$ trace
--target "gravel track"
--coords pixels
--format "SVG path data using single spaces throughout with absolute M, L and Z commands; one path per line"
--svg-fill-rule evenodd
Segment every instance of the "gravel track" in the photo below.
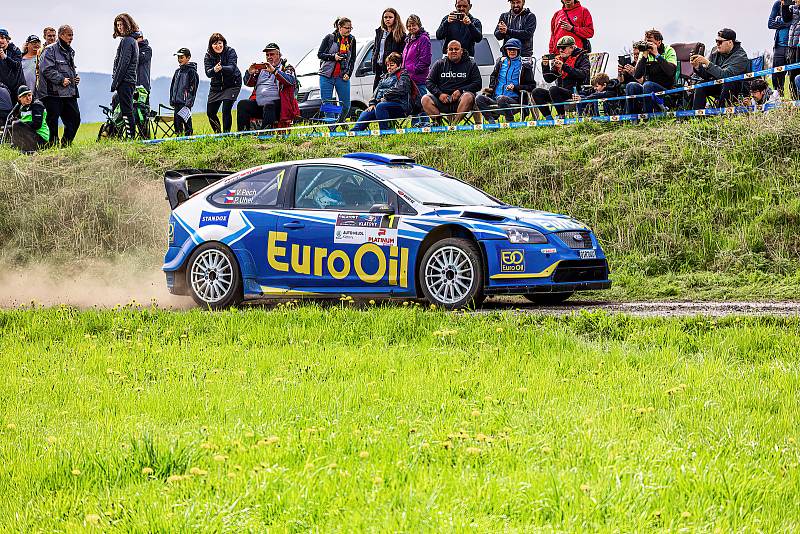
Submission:
M 678 317 L 701 316 L 719 317 L 732 316 L 800 316 L 800 302 L 634 302 L 570 301 L 562 305 L 542 307 L 530 304 L 526 301 L 505 299 L 489 301 L 478 313 L 488 313 L 512 309 L 518 313 L 557 315 L 567 315 L 584 311 L 598 311 L 644 317 Z

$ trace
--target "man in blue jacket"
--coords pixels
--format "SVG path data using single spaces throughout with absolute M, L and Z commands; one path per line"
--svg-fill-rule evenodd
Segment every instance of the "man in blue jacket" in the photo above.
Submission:
M 22 52 L 11 40 L 9 33 L 6 29 L 0 28 L 0 81 L 11 91 L 12 95 L 16 94 L 20 86 L 25 84 L 24 74 L 22 68 Z
M 781 16 L 782 0 L 776 0 L 773 5 L 768 23 L 768 29 L 775 30 L 773 60 L 773 67 L 785 66 L 787 59 L 789 32 L 791 21 L 785 22 Z M 773 85 L 779 92 L 783 97 L 785 83 L 786 72 L 772 74 Z

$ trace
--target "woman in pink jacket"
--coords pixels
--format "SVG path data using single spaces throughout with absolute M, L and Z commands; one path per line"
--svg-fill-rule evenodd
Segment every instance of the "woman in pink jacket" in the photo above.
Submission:
M 427 93 L 426 85 L 432 60 L 430 36 L 423 28 L 420 17 L 416 15 L 410 15 L 407 20 L 406 26 L 407 32 L 406 42 L 402 57 L 403 61 L 403 66 L 419 90 L 419 99 Z M 412 113 L 417 114 L 418 110 L 418 103 L 414 102 L 412 106 Z M 420 122 L 419 118 L 415 116 L 412 120 L 412 126 L 417 126 Z

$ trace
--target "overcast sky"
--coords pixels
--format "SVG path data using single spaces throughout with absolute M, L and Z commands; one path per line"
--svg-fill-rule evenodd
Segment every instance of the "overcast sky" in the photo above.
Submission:
M 141 27 L 154 50 L 152 76 L 171 76 L 175 68 L 174 52 L 181 47 L 189 47 L 194 55 L 193 60 L 201 64 L 209 35 L 216 31 L 223 33 L 238 53 L 240 68 L 263 58 L 261 51 L 268 42 L 276 41 L 291 62 L 295 63 L 313 47 L 317 47 L 337 16 L 345 15 L 354 20 L 354 35 L 373 38 L 383 8 L 391 6 L 397 9 L 405 20 L 410 13 L 419 14 L 427 30 L 433 34 L 443 16 L 451 10 L 454 2 L 438 0 L 391 0 L 384 5 L 373 0 L 324 1 L 320 0 L 227 0 L 203 3 L 145 0 L 134 2 L 72 0 L 68 2 L 50 2 L 25 5 L 13 2 L 14 8 L 1 10 L 0 26 L 8 29 L 14 42 L 21 47 L 29 34 L 40 34 L 43 27 L 71 24 L 75 31 L 76 62 L 81 72 L 111 72 L 117 42 L 112 39 L 114 17 L 121 12 L 129 12 Z M 593 13 L 596 35 L 592 42 L 595 51 L 608 51 L 614 57 L 652 26 L 662 30 L 668 42 L 703 41 L 710 47 L 718 29 L 725 27 L 735 28 L 748 54 L 771 49 L 773 33 L 765 27 L 773 0 L 667 0 L 649 1 L 585 0 L 584 5 Z M 527 5 L 537 16 L 539 25 L 535 37 L 535 55 L 539 57 L 549 41 L 551 16 L 560 6 L 560 0 L 529 0 Z M 473 0 L 473 14 L 482 21 L 485 33 L 493 32 L 501 12 L 508 10 L 508 2 L 501 0 Z

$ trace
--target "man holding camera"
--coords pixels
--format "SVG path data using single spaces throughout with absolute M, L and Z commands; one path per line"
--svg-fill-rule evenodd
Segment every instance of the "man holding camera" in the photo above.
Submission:
M 50 135 L 50 143 L 54 145 L 58 144 L 58 123 L 60 118 L 64 125 L 64 132 L 61 145 L 66 146 L 72 143 L 80 126 L 81 118 L 78 102 L 79 94 L 78 86 L 80 79 L 75 64 L 75 52 L 71 45 L 73 38 L 73 29 L 67 25 L 59 27 L 57 42 L 46 47 L 40 58 L 39 65 L 40 73 L 37 90 L 37 96 L 42 99 L 47 109 L 47 119 Z
M 582 86 L 588 85 L 591 68 L 588 54 L 576 46 L 576 40 L 570 36 L 564 36 L 557 43 L 558 54 L 544 56 L 542 60 L 542 71 L 546 82 L 551 83 L 555 81 L 556 85 L 548 89 L 538 88 L 533 91 L 532 96 L 537 105 L 554 104 L 559 117 L 564 117 L 564 103 L 572 100 L 573 95 L 577 94 Z M 552 115 L 549 107 L 544 107 L 542 112 L 546 119 L 551 120 Z
M 448 52 L 448 43 L 454 40 L 459 42 L 465 53 L 472 57 L 475 55 L 475 45 L 483 40 L 482 30 L 482 24 L 478 19 L 471 16 L 470 11 L 472 7 L 470 0 L 457 0 L 455 6 L 455 10 L 445 17 L 443 19 L 436 33 L 436 38 L 443 41 L 442 52 L 445 56 Z
M 509 0 L 511 8 L 509 12 L 501 14 L 499 22 L 494 34 L 497 40 L 502 42 L 504 47 L 506 47 L 510 39 L 516 39 L 522 43 L 521 57 L 525 58 L 529 58 L 533 56 L 534 35 L 537 27 L 537 20 L 535 15 L 527 8 L 525 8 L 525 0 Z
M 248 129 L 251 118 L 261 118 L 262 122 L 261 129 L 267 129 L 275 127 L 284 120 L 291 122 L 297 115 L 299 111 L 294 94 L 294 89 L 297 83 L 295 70 L 282 56 L 279 46 L 274 43 L 269 43 L 263 51 L 266 55 L 266 63 L 251 65 L 244 75 L 244 85 L 255 88 L 249 100 L 241 100 L 237 106 L 237 131 L 244 131 Z
M 660 31 L 654 29 L 646 32 L 644 41 L 635 44 L 635 48 L 639 51 L 640 56 L 635 68 L 633 77 L 637 79 L 644 79 L 643 83 L 631 82 L 626 87 L 626 95 L 629 97 L 626 104 L 628 114 L 638 114 L 644 109 L 644 113 L 653 113 L 656 104 L 663 105 L 663 98 L 651 94 L 658 92 L 665 91 L 673 88 L 677 82 L 678 68 L 677 54 L 673 48 L 665 45 L 663 36 Z M 643 97 L 639 98 L 640 95 L 652 95 Z
M 716 39 L 716 49 L 709 58 L 698 55 L 691 55 L 691 62 L 697 75 L 705 82 L 719 80 L 744 74 L 750 70 L 750 61 L 746 52 L 741 45 L 734 30 L 726 28 L 720 31 Z M 742 93 L 742 81 L 738 81 L 695 89 L 693 110 L 705 110 L 708 97 L 718 97 L 721 107 L 733 102 Z
M 438 60 L 432 66 L 426 85 L 428 93 L 422 99 L 422 107 L 426 114 L 434 120 L 437 124 L 441 123 L 442 114 L 452 115 L 451 124 L 457 124 L 462 121 L 466 114 L 475 108 L 475 96 L 481 88 L 482 80 L 478 66 L 465 52 L 458 40 L 453 40 L 448 45 L 446 57 Z

